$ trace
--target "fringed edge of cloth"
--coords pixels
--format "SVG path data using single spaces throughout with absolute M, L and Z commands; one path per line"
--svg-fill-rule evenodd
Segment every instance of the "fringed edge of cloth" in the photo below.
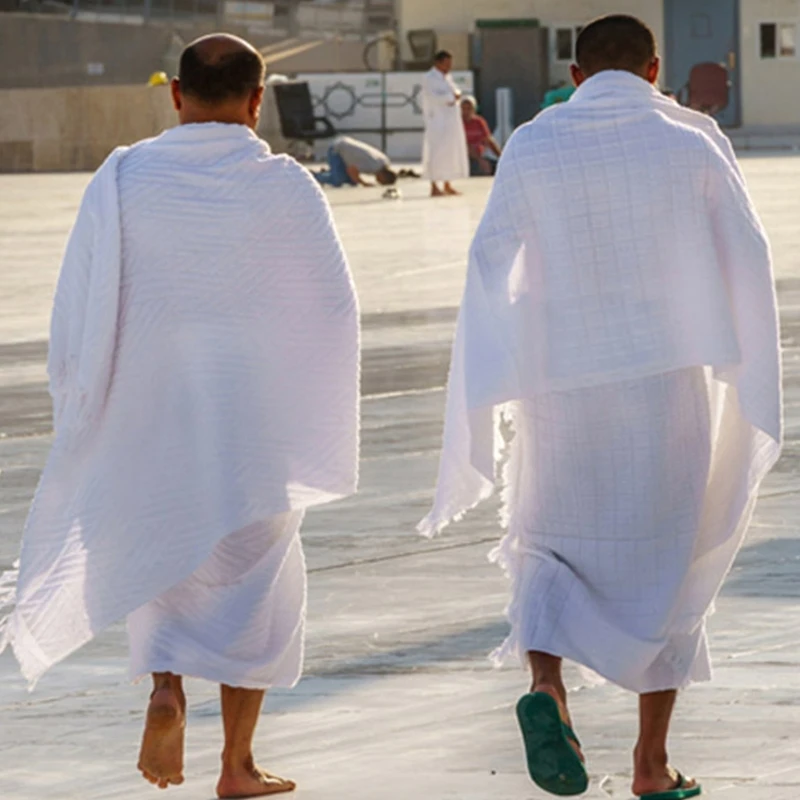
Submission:
M 446 504 L 440 509 L 434 508 L 416 527 L 417 533 L 424 538 L 432 539 L 451 524 L 459 522 L 471 511 L 494 494 L 499 485 L 501 500 L 500 521 L 503 528 L 508 527 L 508 511 L 506 507 L 508 468 L 511 446 L 515 433 L 514 421 L 515 411 L 515 402 L 510 402 L 495 408 L 493 414 L 493 425 L 494 431 L 493 444 L 495 471 L 495 485 L 487 484 L 468 505 L 462 507 L 457 503 Z
M 0 655 L 11 642 L 10 621 L 16 605 L 17 589 L 20 561 L 16 560 L 11 569 L 0 574 Z
M 500 487 L 500 507 L 498 512 L 500 525 L 506 532 L 500 542 L 488 555 L 489 562 L 498 565 L 510 581 L 512 589 L 510 601 L 503 613 L 510 627 L 510 631 L 504 642 L 489 654 L 489 658 L 495 667 L 501 667 L 511 654 L 518 651 L 519 635 L 518 615 L 519 601 L 517 588 L 521 575 L 521 568 L 519 556 L 519 530 L 511 512 L 518 496 L 521 447 L 512 445 L 519 433 L 518 420 L 519 403 L 509 403 L 502 408 L 496 417 L 495 444 L 495 458 L 498 465 L 498 480 Z

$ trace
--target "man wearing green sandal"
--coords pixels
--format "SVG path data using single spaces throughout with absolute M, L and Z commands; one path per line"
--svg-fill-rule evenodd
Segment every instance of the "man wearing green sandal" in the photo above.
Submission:
M 571 725 L 561 659 L 572 660 L 639 696 L 639 735 L 633 753 L 633 793 L 644 800 L 682 800 L 701 794 L 700 784 L 676 771 L 667 758 L 667 737 L 678 690 L 711 677 L 706 620 L 751 520 L 760 482 L 778 459 L 782 436 L 778 325 L 769 246 L 744 185 L 729 141 L 713 120 L 680 107 L 655 89 L 659 67 L 654 34 L 636 18 L 614 15 L 591 22 L 577 39 L 576 94 L 517 130 L 505 148 L 488 204 L 473 244 L 450 372 L 443 450 L 434 507 L 419 529 L 429 536 L 492 493 L 503 434 L 514 429 L 505 469 L 508 533 L 495 555 L 512 580 L 511 634 L 495 658 L 515 655 L 533 671 L 533 686 L 517 708 L 531 779 L 553 795 L 579 795 L 590 781 L 581 746 Z

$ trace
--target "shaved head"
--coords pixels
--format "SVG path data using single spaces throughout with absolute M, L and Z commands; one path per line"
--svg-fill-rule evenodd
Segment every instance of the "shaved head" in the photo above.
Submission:
M 579 35 L 576 45 L 576 62 L 586 78 L 605 70 L 619 70 L 628 71 L 644 77 L 649 67 L 657 57 L 656 39 L 651 29 L 643 22 L 635 17 L 623 15 L 610 15 L 596 20 L 587 25 Z
M 243 99 L 263 85 L 266 69 L 263 57 L 255 48 L 243 39 L 229 34 L 215 33 L 200 38 L 187 45 L 181 56 L 179 70 L 179 81 L 181 93 L 186 97 L 210 106 L 219 105 Z

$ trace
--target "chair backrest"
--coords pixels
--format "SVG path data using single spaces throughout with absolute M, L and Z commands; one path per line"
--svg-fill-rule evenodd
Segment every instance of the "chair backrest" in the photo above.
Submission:
M 690 72 L 688 88 L 688 106 L 693 109 L 713 114 L 727 108 L 729 101 L 730 84 L 728 71 L 724 65 L 709 62 L 695 65 Z
M 277 83 L 273 85 L 281 126 L 281 132 L 286 139 L 303 139 L 315 130 L 313 103 L 308 82 L 290 81 L 283 83 Z
M 435 55 L 437 51 L 438 39 L 435 30 L 429 29 L 418 29 L 409 31 L 407 35 L 408 42 L 415 61 L 428 61 L 432 64 Z

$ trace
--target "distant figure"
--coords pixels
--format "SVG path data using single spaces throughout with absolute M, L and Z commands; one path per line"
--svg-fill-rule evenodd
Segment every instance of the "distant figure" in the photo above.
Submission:
M 494 174 L 496 167 L 496 161 L 489 160 L 485 155 L 487 149 L 499 158 L 502 152 L 501 148 L 493 136 L 486 120 L 477 113 L 477 102 L 473 96 L 466 96 L 461 99 L 461 109 L 468 150 L 471 176 L 486 176 Z
M 459 105 L 461 94 L 451 77 L 452 55 L 444 50 L 436 54 L 433 68 L 424 76 L 422 94 L 425 123 L 425 133 L 423 155 L 423 174 L 431 183 L 431 197 L 460 194 L 452 187 L 452 181 L 469 177 L 469 160 Z M 443 189 L 437 185 L 443 182 Z
M 116 621 L 128 620 L 132 680 L 152 674 L 153 684 L 138 765 L 146 780 L 163 788 L 184 782 L 185 675 L 221 684 L 221 711 L 225 740 L 216 792 L 222 799 L 261 796 L 294 790 L 294 783 L 258 768 L 251 748 L 266 688 L 293 686 L 301 676 L 306 612 L 306 570 L 299 532 L 306 508 L 352 494 L 356 486 L 358 401 L 358 315 L 352 280 L 324 195 L 307 171 L 287 156 L 274 156 L 256 133 L 266 68 L 259 52 L 237 37 L 217 33 L 192 42 L 184 51 L 171 91 L 181 124 L 156 138 L 114 151 L 89 184 L 67 247 L 54 303 L 48 364 L 56 437 L 25 527 L 14 613 L 0 624 L 0 650 L 9 642 L 30 683 Z
M 394 186 L 399 175 L 392 169 L 389 157 L 376 148 L 354 138 L 345 136 L 337 137 L 329 148 L 327 158 L 328 165 L 326 170 L 314 173 L 320 184 L 338 187 L 343 185 L 362 186 L 368 187 L 374 185 L 363 178 L 363 175 L 373 175 L 380 186 Z
M 572 723 L 562 668 L 568 658 L 638 696 L 638 738 L 633 749 L 633 794 L 643 800 L 683 800 L 701 795 L 701 786 L 668 762 L 668 732 L 679 690 L 712 677 L 706 621 L 748 529 L 762 481 L 781 454 L 782 422 L 779 326 L 769 245 L 727 139 L 713 120 L 669 101 L 654 87 L 660 66 L 654 33 L 633 16 L 613 15 L 587 24 L 578 38 L 573 77 L 578 88 L 569 102 L 548 109 L 516 131 L 504 148 L 489 200 L 472 245 L 449 377 L 443 447 L 434 507 L 419 529 L 430 536 L 493 493 L 497 474 L 504 476 L 507 534 L 494 555 L 511 580 L 510 635 L 494 654 L 497 664 L 509 656 L 530 668 L 533 678 L 516 708 L 529 774 L 540 788 L 557 795 L 581 795 L 589 786 L 585 752 Z M 508 452 L 502 471 L 496 458 Z
M 575 91 L 575 85 L 564 85 L 557 87 L 546 92 L 541 108 L 545 109 L 555 105 L 569 101 Z

